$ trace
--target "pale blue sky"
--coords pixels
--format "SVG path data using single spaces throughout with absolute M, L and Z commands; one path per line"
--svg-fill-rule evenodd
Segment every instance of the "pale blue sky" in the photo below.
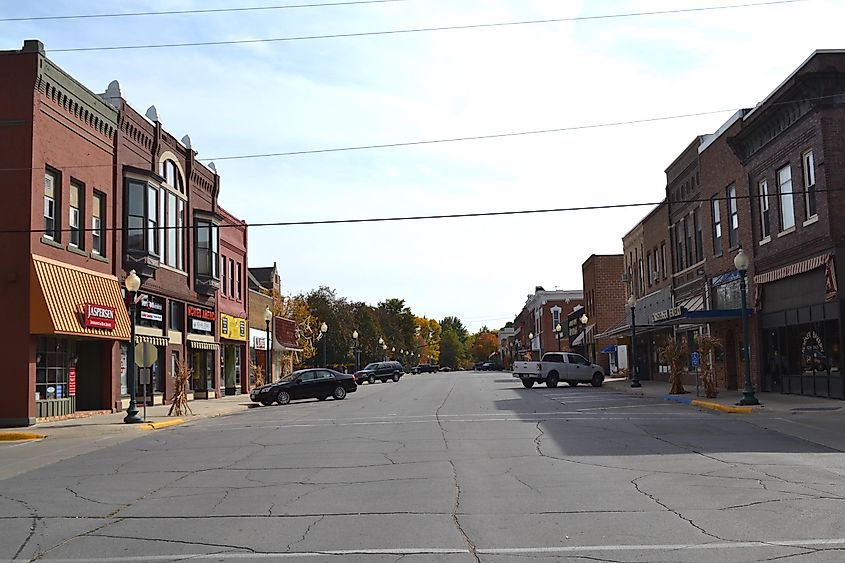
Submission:
M 842 48 L 845 2 L 820 0 L 751 8 L 482 29 L 259 44 L 143 50 L 50 53 L 60 48 L 315 35 L 621 13 L 723 5 L 726 1 L 407 0 L 393 3 L 217 14 L 32 22 L 0 22 L 0 49 L 18 49 L 26 38 L 42 39 L 51 58 L 91 89 L 100 93 L 113 78 L 120 81 L 124 97 L 141 112 L 154 103 L 164 126 L 178 138 L 189 133 L 200 158 L 340 147 L 565 127 L 754 106 L 817 48 Z M 457 143 L 237 161 L 215 161 L 222 180 L 221 205 L 250 222 L 313 220 L 551 208 L 660 200 L 664 194 L 664 169 L 696 135 L 715 131 L 732 112 L 646 124 Z M 456 314 L 472 331 L 484 324 L 497 328 L 513 318 L 535 286 L 581 289 L 581 264 L 590 253 L 621 253 L 621 238 L 648 210 L 636 209 L 415 222 L 252 229 L 250 233 L 250 265 L 278 262 L 285 292 L 297 293 L 328 284 L 346 298 L 374 303 L 389 297 L 403 297 L 416 314 L 437 318 Z M 0 0 L 0 17 L 291 4 L 292 0 L 110 2 L 50 1 L 34 3 Z

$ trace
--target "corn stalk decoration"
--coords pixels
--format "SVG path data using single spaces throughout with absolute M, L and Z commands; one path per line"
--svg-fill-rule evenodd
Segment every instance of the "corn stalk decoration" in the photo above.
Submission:
M 670 394 L 683 394 L 687 393 L 683 386 L 682 381 L 684 370 L 686 365 L 689 352 L 688 346 L 685 340 L 674 337 L 667 337 L 665 343 L 660 349 L 670 367 L 670 381 L 671 385 Z
M 259 365 L 251 362 L 251 369 L 253 373 L 254 381 L 254 386 L 255 388 L 263 386 L 265 384 L 264 377 L 263 368 Z
M 702 335 L 697 338 L 697 343 L 700 356 L 700 361 L 699 365 L 700 371 L 700 380 L 705 392 L 706 398 L 717 398 L 717 387 L 716 376 L 711 361 L 711 352 L 721 348 L 721 341 L 717 338 L 710 335 Z
M 168 416 L 181 416 L 185 414 L 189 414 L 194 415 L 188 403 L 187 395 L 190 381 L 193 371 L 184 360 L 178 360 L 176 366 L 176 371 L 173 375 L 174 385 L 174 394 Z

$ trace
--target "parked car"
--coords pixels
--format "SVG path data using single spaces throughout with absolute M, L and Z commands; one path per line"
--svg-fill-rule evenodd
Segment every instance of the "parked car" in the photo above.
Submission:
M 483 371 L 502 371 L 503 367 L 496 362 L 487 361 L 476 366 L 476 370 Z
M 445 372 L 451 372 L 452 370 L 452 368 L 448 366 L 440 366 L 438 370 L 438 371 Z
M 369 364 L 355 374 L 355 378 L 356 382 L 361 382 L 366 381 L 371 384 L 378 380 L 384 383 L 391 380 L 397 383 L 404 373 L 403 365 L 396 361 L 386 361 L 382 362 L 374 362 Z
M 317 368 L 296 371 L 287 379 L 255 388 L 250 392 L 250 399 L 265 406 L 269 406 L 275 402 L 281 405 L 286 405 L 292 400 L 308 398 L 316 398 L 322 401 L 331 396 L 337 400 L 343 400 L 348 394 L 357 390 L 357 385 L 353 376 L 325 368 Z
M 436 373 L 440 366 L 436 364 L 420 364 L 413 367 L 411 371 L 416 374 L 423 373 Z

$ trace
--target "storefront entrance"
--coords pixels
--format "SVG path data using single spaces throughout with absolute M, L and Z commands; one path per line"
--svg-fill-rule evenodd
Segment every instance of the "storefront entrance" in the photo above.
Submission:
M 36 381 L 35 392 L 37 417 L 63 416 L 84 410 L 110 410 L 107 375 L 111 373 L 104 368 L 110 366 L 112 342 L 47 336 L 38 336 L 36 344 Z
M 221 345 L 221 374 L 226 395 L 232 395 L 239 394 L 241 390 L 242 356 L 241 351 L 243 346 L 237 345 Z
M 195 399 L 206 399 L 215 397 L 214 362 L 214 351 L 201 349 L 192 349 L 190 356 L 190 366 L 192 370 L 192 375 L 191 384 Z

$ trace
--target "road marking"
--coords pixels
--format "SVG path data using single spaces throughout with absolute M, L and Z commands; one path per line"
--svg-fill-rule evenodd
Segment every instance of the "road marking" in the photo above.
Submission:
M 634 544 L 527 547 L 476 548 L 475 552 L 479 554 L 496 555 L 583 553 L 618 552 L 719 550 L 774 547 L 833 547 L 845 545 L 845 538 L 836 538 L 822 539 L 719 542 L 695 544 Z M 292 552 L 270 552 L 264 553 L 223 551 L 212 553 L 131 556 L 100 558 L 79 558 L 49 559 L 56 563 L 99 563 L 116 562 L 121 563 L 171 561 L 175 558 L 182 559 L 202 560 L 215 559 L 269 560 L 285 558 L 303 558 L 333 556 L 374 555 L 436 555 L 471 554 L 468 548 L 396 548 L 364 549 L 338 549 Z

